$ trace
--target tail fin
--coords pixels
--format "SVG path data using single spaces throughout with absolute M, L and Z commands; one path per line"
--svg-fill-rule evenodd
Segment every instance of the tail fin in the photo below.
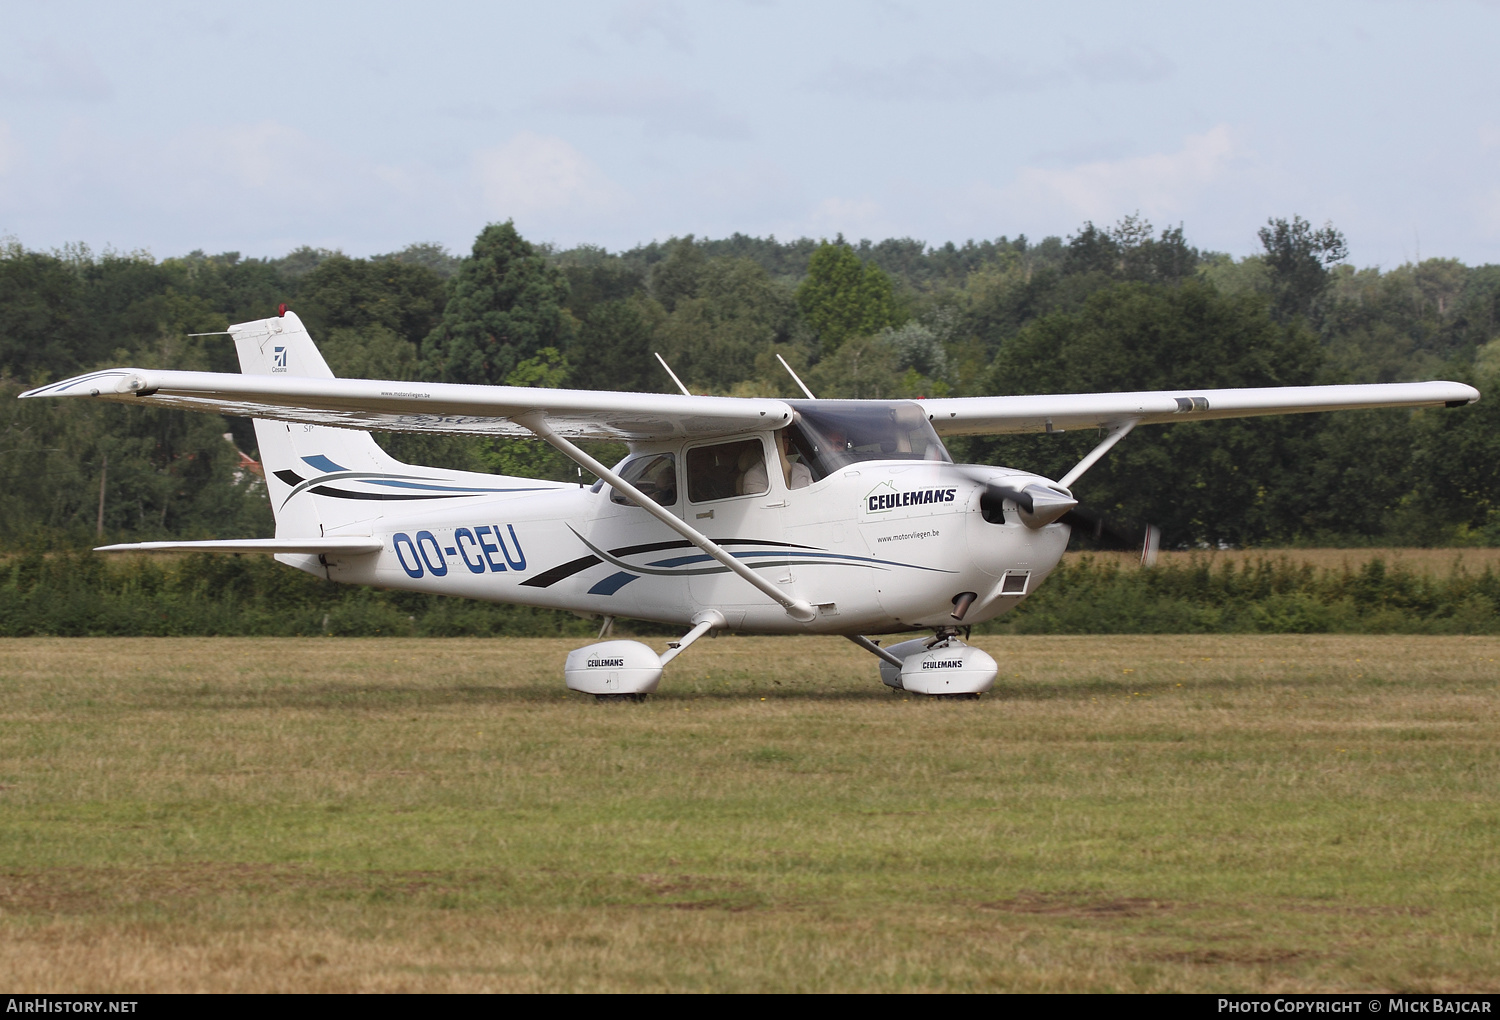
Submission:
M 276 539 L 299 540 L 372 535 L 377 519 L 452 506 L 472 500 L 482 501 L 567 486 L 556 482 L 406 465 L 386 454 L 366 431 L 254 418 L 263 469 L 276 522 Z M 333 374 L 295 313 L 286 312 L 276 317 L 231 326 L 243 374 L 333 378 Z M 278 552 L 277 560 L 325 577 L 319 556 Z
M 253 420 L 276 523 L 276 538 L 320 538 L 328 531 L 379 515 L 379 504 L 366 501 L 290 497 L 311 478 L 330 473 L 399 474 L 407 467 L 385 453 L 368 432 L 257 419 Z M 333 374 L 296 313 L 284 312 L 281 316 L 230 326 L 243 374 L 333 378 Z

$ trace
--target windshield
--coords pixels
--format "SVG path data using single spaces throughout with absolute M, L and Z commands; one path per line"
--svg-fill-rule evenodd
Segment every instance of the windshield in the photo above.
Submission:
M 674 454 L 669 453 L 658 453 L 629 457 L 614 469 L 624 481 L 631 483 L 644 494 L 663 506 L 674 506 L 677 501 L 677 486 Z M 623 505 L 636 505 L 632 499 L 611 487 L 610 496 L 612 502 Z
M 922 460 L 952 463 L 950 458 L 919 405 L 909 402 L 889 402 L 821 400 L 813 401 L 788 401 L 796 410 L 796 421 L 778 433 L 778 445 L 789 487 L 796 488 L 822 478 L 847 464 L 873 460 Z

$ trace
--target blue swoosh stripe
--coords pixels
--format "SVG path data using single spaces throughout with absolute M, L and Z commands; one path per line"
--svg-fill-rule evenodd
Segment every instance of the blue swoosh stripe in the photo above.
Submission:
M 598 582 L 589 590 L 588 594 L 605 595 L 612 595 L 625 585 L 634 580 L 640 576 L 621 571 L 610 576 Z
M 448 486 L 379 479 L 350 479 L 368 484 L 435 491 L 468 492 L 505 492 L 528 491 L 541 491 L 541 488 L 505 488 Z

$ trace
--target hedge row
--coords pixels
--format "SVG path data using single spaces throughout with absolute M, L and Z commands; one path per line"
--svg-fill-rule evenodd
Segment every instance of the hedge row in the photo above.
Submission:
M 1378 557 L 1355 567 L 1323 568 L 1270 555 L 1238 566 L 1232 562 L 1211 563 L 1206 559 L 1142 569 L 1086 556 L 1061 564 L 1045 584 L 1013 613 L 987 626 L 991 632 L 1074 634 L 1129 633 L 1361 633 L 1500 634 L 1500 577 L 1488 568 L 1476 574 L 1455 566 L 1446 576 L 1390 567 Z

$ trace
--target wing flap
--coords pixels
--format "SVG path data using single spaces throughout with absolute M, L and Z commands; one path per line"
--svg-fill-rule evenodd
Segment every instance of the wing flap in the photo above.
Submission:
M 372 430 L 530 437 L 534 434 L 515 419 L 532 416 L 542 417 L 557 433 L 573 438 L 647 441 L 689 436 L 712 436 L 779 427 L 791 420 L 792 408 L 781 400 L 351 379 L 150 370 L 118 368 L 78 376 L 22 393 L 22 397 L 78 396 L 259 418 Z
M 1142 424 L 1388 407 L 1452 406 L 1475 402 L 1481 396 L 1476 388 L 1457 382 L 1402 383 L 1044 395 L 941 398 L 920 401 L 936 431 L 943 436 L 1041 432 L 1110 426 L 1133 420 Z
M 224 553 L 288 553 L 360 555 L 378 553 L 383 547 L 380 540 L 367 537 L 330 537 L 302 539 L 261 539 L 186 541 L 181 542 L 165 541 L 119 544 L 97 547 L 94 552 L 201 552 Z

